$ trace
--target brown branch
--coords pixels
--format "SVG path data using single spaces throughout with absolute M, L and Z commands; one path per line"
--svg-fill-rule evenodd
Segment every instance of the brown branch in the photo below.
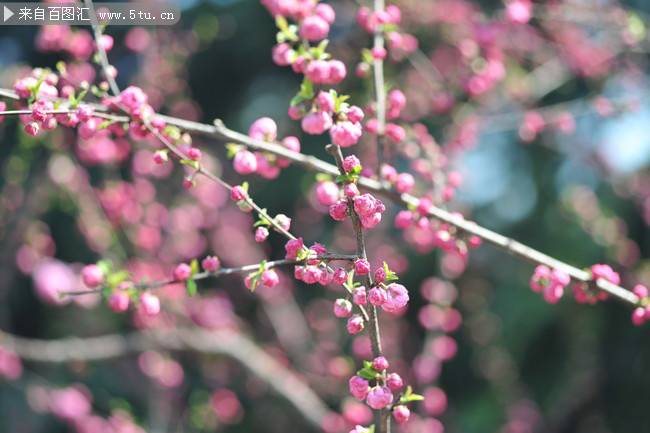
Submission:
M 135 332 L 125 335 L 116 334 L 97 337 L 79 338 L 66 338 L 55 340 L 43 340 L 22 338 L 0 330 L 0 345 L 16 354 L 23 360 L 47 363 L 59 363 L 75 361 L 104 361 L 150 350 L 191 351 L 208 355 L 226 355 L 241 363 L 246 369 L 264 381 L 279 395 L 288 401 L 310 423 L 320 429 L 323 418 L 330 412 L 327 407 L 307 384 L 270 356 L 245 335 L 229 330 L 209 331 L 197 328 L 178 328 Z

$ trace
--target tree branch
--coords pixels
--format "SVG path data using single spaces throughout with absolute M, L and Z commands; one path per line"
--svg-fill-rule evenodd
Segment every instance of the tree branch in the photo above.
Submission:
M 265 382 L 279 395 L 288 401 L 313 426 L 320 428 L 323 419 L 330 411 L 309 386 L 260 348 L 246 336 L 230 330 L 209 331 L 198 328 L 179 328 L 173 329 L 143 331 L 122 335 L 114 334 L 97 337 L 79 338 L 66 338 L 54 340 L 25 339 L 0 330 L 0 345 L 16 354 L 24 360 L 47 363 L 59 363 L 75 361 L 104 361 L 150 350 L 191 351 L 209 355 L 225 355 L 239 362 L 249 371 Z

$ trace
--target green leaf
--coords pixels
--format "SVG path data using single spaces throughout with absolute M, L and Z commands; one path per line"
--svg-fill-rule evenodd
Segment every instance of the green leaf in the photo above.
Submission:
M 107 276 L 107 282 L 109 287 L 113 288 L 120 284 L 128 279 L 130 275 L 127 271 L 122 270 L 111 274 Z
M 315 177 L 318 182 L 320 182 L 331 181 L 332 179 L 331 175 L 323 173 L 317 173 Z
M 199 162 L 194 160 L 188 159 L 182 159 L 181 158 L 180 163 L 184 165 L 189 166 L 197 170 L 199 169 Z
M 304 100 L 312 99 L 314 96 L 314 87 L 312 81 L 305 77 L 302 82 L 300 88 L 299 95 L 306 99 Z
M 377 373 L 372 369 L 363 368 L 357 371 L 357 375 L 367 380 L 372 380 L 376 379 L 377 375 Z
M 239 151 L 242 147 L 241 145 L 238 145 L 234 143 L 228 143 L 224 146 L 226 146 L 227 152 L 227 157 L 230 159 L 234 158 L 234 157 Z
M 96 264 L 100 269 L 104 275 L 108 275 L 112 272 L 113 266 L 112 262 L 109 260 L 101 260 L 96 263 Z
M 191 274 L 192 276 L 196 275 L 199 271 L 199 263 L 197 259 L 193 259 L 190 263 L 191 270 Z
M 191 279 L 191 278 L 186 281 L 186 291 L 189 296 L 193 296 L 196 295 L 197 291 L 197 285 L 195 281 L 195 280 Z

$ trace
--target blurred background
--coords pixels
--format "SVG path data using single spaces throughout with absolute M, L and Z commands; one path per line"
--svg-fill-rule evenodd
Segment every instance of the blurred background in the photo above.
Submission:
M 369 410 L 348 396 L 346 381 L 369 351 L 366 337 L 349 337 L 330 310 L 337 291 L 299 283 L 284 269 L 279 288 L 249 293 L 239 275 L 201 283 L 198 297 L 186 300 L 182 286 L 161 289 L 164 313 L 153 319 L 137 314 L 114 315 L 92 295 L 61 304 L 51 293 L 77 285 L 80 266 L 105 257 L 141 276 L 165 278 L 177 262 L 214 253 L 229 267 L 284 257 L 283 240 L 273 235 L 264 246 L 253 241 L 250 217 L 231 204 L 223 188 L 201 181 L 190 194 L 181 188 L 182 168 L 152 165 L 152 146 L 101 137 L 83 141 L 64 128 L 32 138 L 23 133 L 16 119 L 4 118 L 0 130 L 0 330 L 34 340 L 99 336 L 189 323 L 213 331 L 226 329 L 241 334 L 307 383 L 331 411 L 318 427 L 264 381 L 227 355 L 158 351 L 95 362 L 49 363 L 24 361 L 19 378 L 7 366 L 0 382 L 0 432 L 202 432 L 348 431 L 352 425 L 371 423 Z M 648 102 L 648 2 L 565 0 L 533 2 L 531 19 L 519 23 L 509 2 L 449 0 L 395 2 L 402 8 L 402 29 L 417 38 L 419 48 L 403 54 L 393 50 L 386 68 L 388 85 L 403 90 L 409 100 L 401 124 L 409 125 L 407 141 L 390 149 L 387 158 L 398 170 L 417 173 L 419 194 L 441 195 L 439 179 L 452 171 L 462 174 L 463 182 L 445 207 L 579 268 L 606 262 L 621 273 L 624 287 L 650 282 L 648 225 L 650 221 L 650 106 Z M 412 293 L 408 310 L 401 318 L 382 316 L 386 349 L 395 367 L 427 400 L 416 408 L 418 415 L 398 432 L 550 432 L 621 433 L 650 431 L 649 328 L 631 326 L 629 307 L 610 300 L 593 306 L 576 304 L 569 294 L 557 305 L 549 305 L 527 285 L 534 267 L 488 245 L 471 252 L 468 259 L 436 250 L 430 233 L 419 229 L 396 230 L 392 223 L 398 207 L 390 203 L 381 226 L 369 234 L 369 256 L 375 265 L 386 259 Z M 116 39 L 108 58 L 117 69 L 119 86 L 141 85 L 158 112 L 209 123 L 219 117 L 229 128 L 245 132 L 255 119 L 267 115 L 278 123 L 280 137 L 298 135 L 304 152 L 325 159 L 326 137 L 305 136 L 285 112 L 301 77 L 272 63 L 271 53 L 276 31 L 272 17 L 256 0 L 181 1 L 182 19 L 176 27 L 109 27 L 105 32 Z M 89 28 L 0 27 L 0 87 L 9 88 L 32 67 L 50 67 L 65 60 L 70 82 L 96 81 Z M 335 224 L 312 196 L 317 176 L 291 165 L 274 181 L 250 176 L 252 195 L 271 214 L 284 213 L 293 218 L 292 231 L 311 243 L 317 241 L 343 253 L 355 248 L 348 224 Z M 371 80 L 355 76 L 361 49 L 370 46 L 370 37 L 355 24 L 356 2 L 332 1 L 338 17 L 330 35 L 332 53 L 346 63 L 350 74 L 340 89 L 362 106 L 372 101 Z M 224 143 L 194 136 L 213 168 L 232 184 L 242 182 L 227 159 Z M 353 151 L 373 167 L 374 145 L 362 141 Z

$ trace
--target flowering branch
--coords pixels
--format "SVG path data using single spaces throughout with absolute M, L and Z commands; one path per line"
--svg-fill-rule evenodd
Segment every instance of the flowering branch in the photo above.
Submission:
M 440 207 L 432 205 L 426 211 L 427 216 L 451 225 L 468 234 L 476 236 L 509 253 L 532 263 L 559 269 L 565 272 L 575 281 L 593 285 L 597 288 L 628 304 L 638 305 L 641 299 L 631 291 L 603 279 L 593 281 L 589 272 L 559 260 L 512 239 L 467 220 Z M 163 115 L 156 115 L 169 124 L 191 132 L 230 142 L 235 142 L 244 146 L 269 153 L 301 165 L 309 170 L 335 176 L 339 174 L 337 167 L 310 155 L 306 155 L 289 149 L 279 144 L 255 139 L 228 128 L 218 119 L 211 125 Z M 362 176 L 358 179 L 358 185 L 365 189 L 385 196 L 405 207 L 417 207 L 421 199 L 407 193 L 398 193 L 374 179 Z M 6 89 L 0 89 L 0 93 L 14 99 L 20 99 L 15 92 Z

